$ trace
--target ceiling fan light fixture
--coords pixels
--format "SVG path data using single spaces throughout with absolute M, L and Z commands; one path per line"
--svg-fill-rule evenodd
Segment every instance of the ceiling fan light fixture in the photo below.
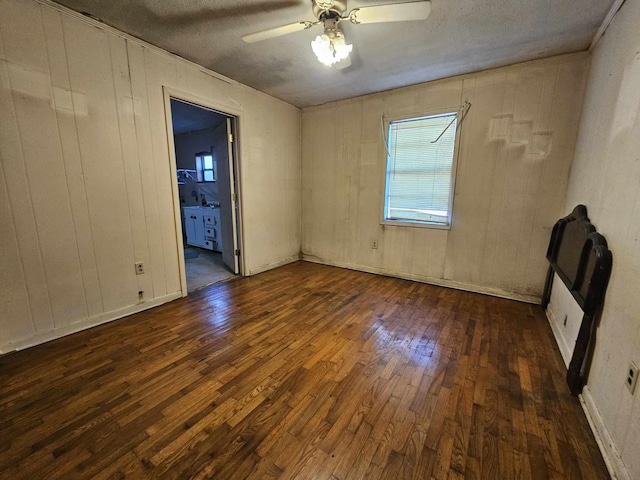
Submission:
M 352 50 L 353 46 L 346 44 L 344 35 L 338 30 L 329 35 L 326 33 L 322 35 L 318 35 L 311 43 L 312 49 L 318 60 L 326 66 L 331 66 L 348 57 Z
M 345 60 L 339 67 L 347 68 L 352 63 L 347 60 L 352 50 L 352 45 L 347 45 L 343 34 L 338 27 L 340 21 L 349 20 L 353 25 L 425 20 L 431 11 L 431 0 L 413 0 L 387 5 L 377 5 L 365 7 L 357 7 L 345 15 L 347 8 L 347 0 L 311 0 L 312 12 L 318 21 L 302 21 L 246 35 L 241 38 L 246 42 L 252 43 L 307 29 L 320 24 L 324 25 L 324 34 L 316 37 L 311 43 L 312 49 L 319 61 L 328 67 Z

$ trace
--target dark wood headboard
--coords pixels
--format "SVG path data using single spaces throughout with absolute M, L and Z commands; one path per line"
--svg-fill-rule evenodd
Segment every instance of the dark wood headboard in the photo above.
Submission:
M 587 208 L 583 205 L 577 205 L 569 215 L 557 221 L 553 228 L 546 258 L 550 263 L 542 299 L 543 309 L 548 305 L 555 272 L 567 287 L 582 310 L 584 314 L 567 374 L 567 382 L 572 395 L 579 395 L 586 381 L 595 339 L 595 320 L 601 309 L 612 266 L 612 255 L 603 236 L 597 232 L 587 216 Z

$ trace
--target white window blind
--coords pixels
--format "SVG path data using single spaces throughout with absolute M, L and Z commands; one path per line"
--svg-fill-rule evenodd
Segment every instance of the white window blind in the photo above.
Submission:
M 385 220 L 392 221 L 432 224 L 445 226 L 450 224 L 455 147 L 457 124 L 457 112 L 394 121 L 389 124 L 387 170 L 385 207 Z

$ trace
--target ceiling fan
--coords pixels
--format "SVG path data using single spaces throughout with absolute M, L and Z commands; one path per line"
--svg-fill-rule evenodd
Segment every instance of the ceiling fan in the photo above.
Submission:
M 355 25 L 388 22 L 423 20 L 427 18 L 431 9 L 431 2 L 427 0 L 357 8 L 344 15 L 347 9 L 347 0 L 311 0 L 313 13 L 317 21 L 302 21 L 242 36 L 244 42 L 253 43 L 311 28 L 316 25 L 322 24 L 324 28 L 324 34 L 316 37 L 312 42 L 312 49 L 320 62 L 328 66 L 338 63 L 344 64 L 352 49 L 353 45 L 347 45 L 343 32 L 337 27 L 341 21 L 346 20 Z

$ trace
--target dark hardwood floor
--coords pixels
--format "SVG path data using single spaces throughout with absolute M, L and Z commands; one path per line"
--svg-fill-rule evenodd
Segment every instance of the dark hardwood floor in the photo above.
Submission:
M 470 293 L 308 263 L 300 262 L 258 275 L 209 288 L 166 305 L 77 334 L 0 358 L 0 479 L 164 478 L 271 479 L 581 479 L 609 478 L 605 466 L 577 399 L 570 397 L 564 381 L 565 370 L 541 307 Z

